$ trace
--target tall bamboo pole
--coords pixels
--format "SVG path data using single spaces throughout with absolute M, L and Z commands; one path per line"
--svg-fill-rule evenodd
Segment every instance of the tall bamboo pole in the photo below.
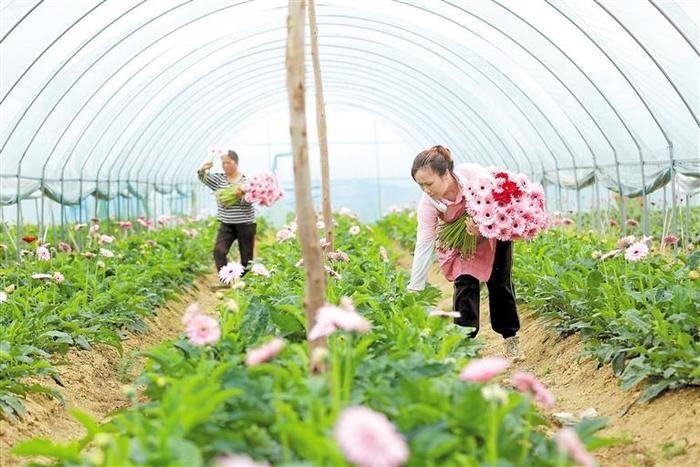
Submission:
M 329 164 L 325 105 L 318 47 L 318 32 L 315 7 L 315 0 L 308 0 L 308 10 L 312 60 L 313 65 L 315 90 L 316 112 L 316 120 L 319 143 L 323 201 L 323 215 L 325 227 L 325 234 L 326 240 L 329 244 L 329 250 L 333 252 L 333 223 L 331 203 Z
M 287 78 L 290 118 L 290 131 L 294 164 L 295 200 L 298 229 L 305 271 L 305 298 L 304 303 L 307 319 L 307 330 L 311 330 L 316 322 L 317 310 L 325 304 L 325 274 L 322 255 L 316 227 L 316 215 L 314 210 L 311 189 L 305 114 L 305 70 L 304 55 L 305 39 L 304 35 L 305 17 L 305 0 L 289 0 L 288 6 L 289 12 L 288 21 L 288 37 L 286 54 Z M 314 358 L 316 350 L 326 348 L 325 338 L 309 342 L 311 373 L 317 373 L 325 370 L 324 362 Z

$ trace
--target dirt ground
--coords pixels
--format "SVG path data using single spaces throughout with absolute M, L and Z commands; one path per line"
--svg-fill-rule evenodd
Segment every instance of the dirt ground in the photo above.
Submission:
M 594 456 L 602 466 L 652 466 L 695 467 L 700 465 L 700 390 L 696 388 L 668 392 L 646 404 L 635 403 L 641 390 L 622 390 L 609 365 L 597 369 L 597 362 L 592 358 L 581 359 L 582 343 L 577 335 L 561 339 L 533 318 L 531 313 L 521 310 L 520 346 L 527 359 L 513 369 L 531 372 L 547 385 L 557 397 L 556 405 L 547 413 L 556 425 L 554 413 L 567 412 L 576 415 L 589 408 L 594 408 L 600 416 L 609 417 L 608 426 L 597 435 L 622 440 L 622 444 L 593 451 Z M 481 355 L 503 355 L 503 339 L 490 328 L 488 301 L 484 293 L 482 297 L 479 338 L 485 343 Z M 428 280 L 445 293 L 439 307 L 444 310 L 451 310 L 453 286 L 440 273 L 434 265 Z M 409 268 L 408 259 L 402 259 L 403 266 Z
M 96 345 L 91 351 L 71 350 L 65 358 L 65 364 L 57 368 L 66 387 L 58 387 L 50 378 L 42 382 L 61 391 L 65 400 L 65 408 L 57 401 L 41 395 L 32 395 L 25 401 L 27 413 L 19 423 L 0 419 L 0 467 L 23 465 L 28 460 L 10 456 L 7 451 L 19 441 L 37 437 L 44 437 L 56 441 L 67 441 L 77 439 L 86 431 L 68 412 L 75 407 L 99 420 L 105 420 L 112 411 L 127 406 L 129 402 L 121 389 L 138 375 L 143 363 L 141 358 L 134 355 L 139 351 L 147 349 L 167 340 L 176 338 L 184 329 L 180 321 L 184 310 L 190 303 L 198 302 L 206 309 L 214 306 L 218 302 L 208 285 L 218 280 L 214 274 L 198 279 L 192 288 L 177 300 L 170 300 L 153 318 L 148 319 L 149 331 L 141 334 L 131 334 L 123 343 L 124 351 L 121 357 L 114 348 L 104 345 Z

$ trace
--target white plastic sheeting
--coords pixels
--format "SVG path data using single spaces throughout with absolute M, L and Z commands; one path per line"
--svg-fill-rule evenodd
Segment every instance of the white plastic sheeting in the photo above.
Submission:
M 460 160 L 507 166 L 565 188 L 580 189 L 596 181 L 612 190 L 637 197 L 675 179 L 674 187 L 688 194 L 698 193 L 700 127 L 698 2 L 587 0 L 328 0 L 317 2 L 321 60 L 328 105 L 347 104 L 387 118 L 404 131 L 415 150 L 438 143 L 449 146 Z M 286 112 L 285 58 L 287 0 L 118 0 L 2 0 L 0 10 L 0 204 L 12 204 L 38 190 L 57 201 L 72 205 L 92 194 L 108 200 L 118 195 L 145 197 L 151 191 L 185 193 L 192 185 L 193 173 L 209 146 L 234 137 L 240 129 L 275 112 Z

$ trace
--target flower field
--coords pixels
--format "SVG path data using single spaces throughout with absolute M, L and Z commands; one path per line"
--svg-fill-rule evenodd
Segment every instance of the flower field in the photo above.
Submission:
M 569 465 L 575 457 L 591 462 L 583 443 L 601 444 L 592 435 L 604 423 L 600 420 L 584 421 L 573 429 L 560 430 L 545 419 L 539 409 L 551 404 L 554 396 L 530 374 L 517 372 L 508 379 L 509 361 L 498 358 L 478 358 L 478 345 L 439 313 L 426 313 L 439 296 L 433 287 L 419 293 L 404 293 L 408 277 L 381 251 L 392 248 L 385 229 L 359 224 L 351 216 L 337 216 L 337 252 L 328 252 L 328 309 L 324 327 L 315 331 L 328 336 L 328 351 L 308 356 L 305 350 L 306 332 L 302 307 L 303 269 L 297 266 L 301 254 L 297 240 L 269 234 L 259 249 L 255 264 L 260 265 L 220 295 L 219 303 L 213 310 L 190 306 L 183 318 L 182 337 L 146 351 L 147 363 L 141 376 L 124 390 L 134 403 L 103 425 L 80 412 L 75 414 L 86 427 L 86 437 L 64 445 L 36 438 L 12 448 L 13 455 L 47 455 L 63 465 L 235 465 L 235 456 L 246 456 L 263 465 L 415 465 L 475 465 L 503 462 L 516 464 Z M 186 227 L 203 231 L 201 236 L 186 236 L 179 227 L 146 233 L 155 243 L 186 242 L 188 254 L 202 254 L 208 231 L 201 225 Z M 122 264 L 126 268 L 129 246 L 139 252 L 137 264 L 148 265 L 148 257 L 141 254 L 144 238 L 136 233 L 112 244 L 116 255 L 125 255 Z M 67 264 L 74 262 L 88 268 L 95 259 L 73 254 L 61 264 L 52 256 L 52 269 L 62 269 L 69 285 L 72 276 Z M 308 374 L 309 358 L 323 360 L 330 370 L 320 375 Z M 371 426 L 382 443 L 355 448 Z M 113 318 L 111 329 L 102 331 L 118 346 L 117 329 L 125 327 Z M 151 298 L 156 304 L 174 284 L 160 283 L 161 294 Z M 193 275 L 167 273 L 166 266 L 163 276 L 187 281 Z M 50 269 L 37 260 L 28 262 L 26 268 Z M 143 312 L 123 322 L 135 326 Z M 52 293 L 57 283 L 41 282 Z M 55 302 L 54 313 L 67 305 Z M 104 280 L 99 269 L 96 282 L 103 284 Z M 384 459 L 381 464 L 373 464 L 369 459 Z M 13 305 L 21 286 L 11 296 Z
M 210 308 L 183 302 L 182 335 L 143 352 L 146 358 L 144 371 L 123 391 L 132 403 L 102 424 L 79 410 L 72 413 L 84 426 L 86 435 L 66 444 L 38 438 L 22 442 L 10 450 L 14 456 L 46 456 L 60 465 L 570 465 L 595 465 L 590 451 L 619 441 L 594 436 L 607 420 L 593 417 L 563 428 L 546 414 L 557 398 L 533 373 L 512 366 L 508 360 L 480 354 L 480 344 L 451 323 L 451 312 L 435 309 L 440 293 L 434 286 L 417 293 L 405 293 L 408 277 L 395 261 L 410 248 L 416 220 L 411 210 L 396 210 L 374 226 L 361 224 L 349 213 L 335 215 L 336 251 L 325 251 L 328 305 L 320 312 L 316 328 L 307 331 L 303 309 L 303 270 L 293 222 L 276 233 L 264 227 L 255 262 L 243 279 L 235 261 L 219 274 L 231 287 L 216 293 L 219 304 Z M 144 316 L 205 270 L 192 264 L 206 264 L 214 226 L 209 223 L 169 219 L 156 226 L 81 227 L 69 241 L 45 248 L 35 240 L 25 245 L 21 267 L 3 271 L 3 365 L 2 408 L 6 419 L 22 419 L 24 398 L 30 393 L 45 393 L 60 399 L 60 390 L 38 381 L 61 378 L 52 361 L 73 346 L 87 351 L 98 341 L 119 348 L 123 332 L 145 332 Z M 516 248 L 515 274 L 517 297 L 562 336 L 579 332 L 587 352 L 614 369 L 625 389 L 642 384 L 641 403 L 669 390 L 698 385 L 698 338 L 698 252 L 655 246 L 641 258 L 627 258 L 617 242 L 562 226 Z M 328 337 L 328 350 L 307 355 L 306 333 Z M 318 375 L 309 373 L 310 357 L 329 369 Z M 607 251 L 621 250 L 601 260 Z

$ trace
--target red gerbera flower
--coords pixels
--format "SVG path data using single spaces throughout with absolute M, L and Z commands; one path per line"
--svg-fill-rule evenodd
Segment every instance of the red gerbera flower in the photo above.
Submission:
M 503 203 L 503 205 L 507 205 L 511 200 L 512 196 L 509 192 L 505 191 L 498 193 L 494 192 L 493 195 L 494 199 L 499 203 Z
M 29 235 L 28 236 L 24 236 L 23 235 L 22 240 L 27 243 L 32 243 L 38 239 L 36 238 L 38 237 Z
M 498 172 L 493 176 L 496 178 L 505 178 L 503 179 L 509 180 L 509 177 L 507 173 L 503 172 Z
M 508 193 L 517 198 L 519 198 L 522 194 L 521 190 L 520 189 L 517 185 L 517 184 L 509 180 L 508 180 L 503 183 L 503 191 Z

